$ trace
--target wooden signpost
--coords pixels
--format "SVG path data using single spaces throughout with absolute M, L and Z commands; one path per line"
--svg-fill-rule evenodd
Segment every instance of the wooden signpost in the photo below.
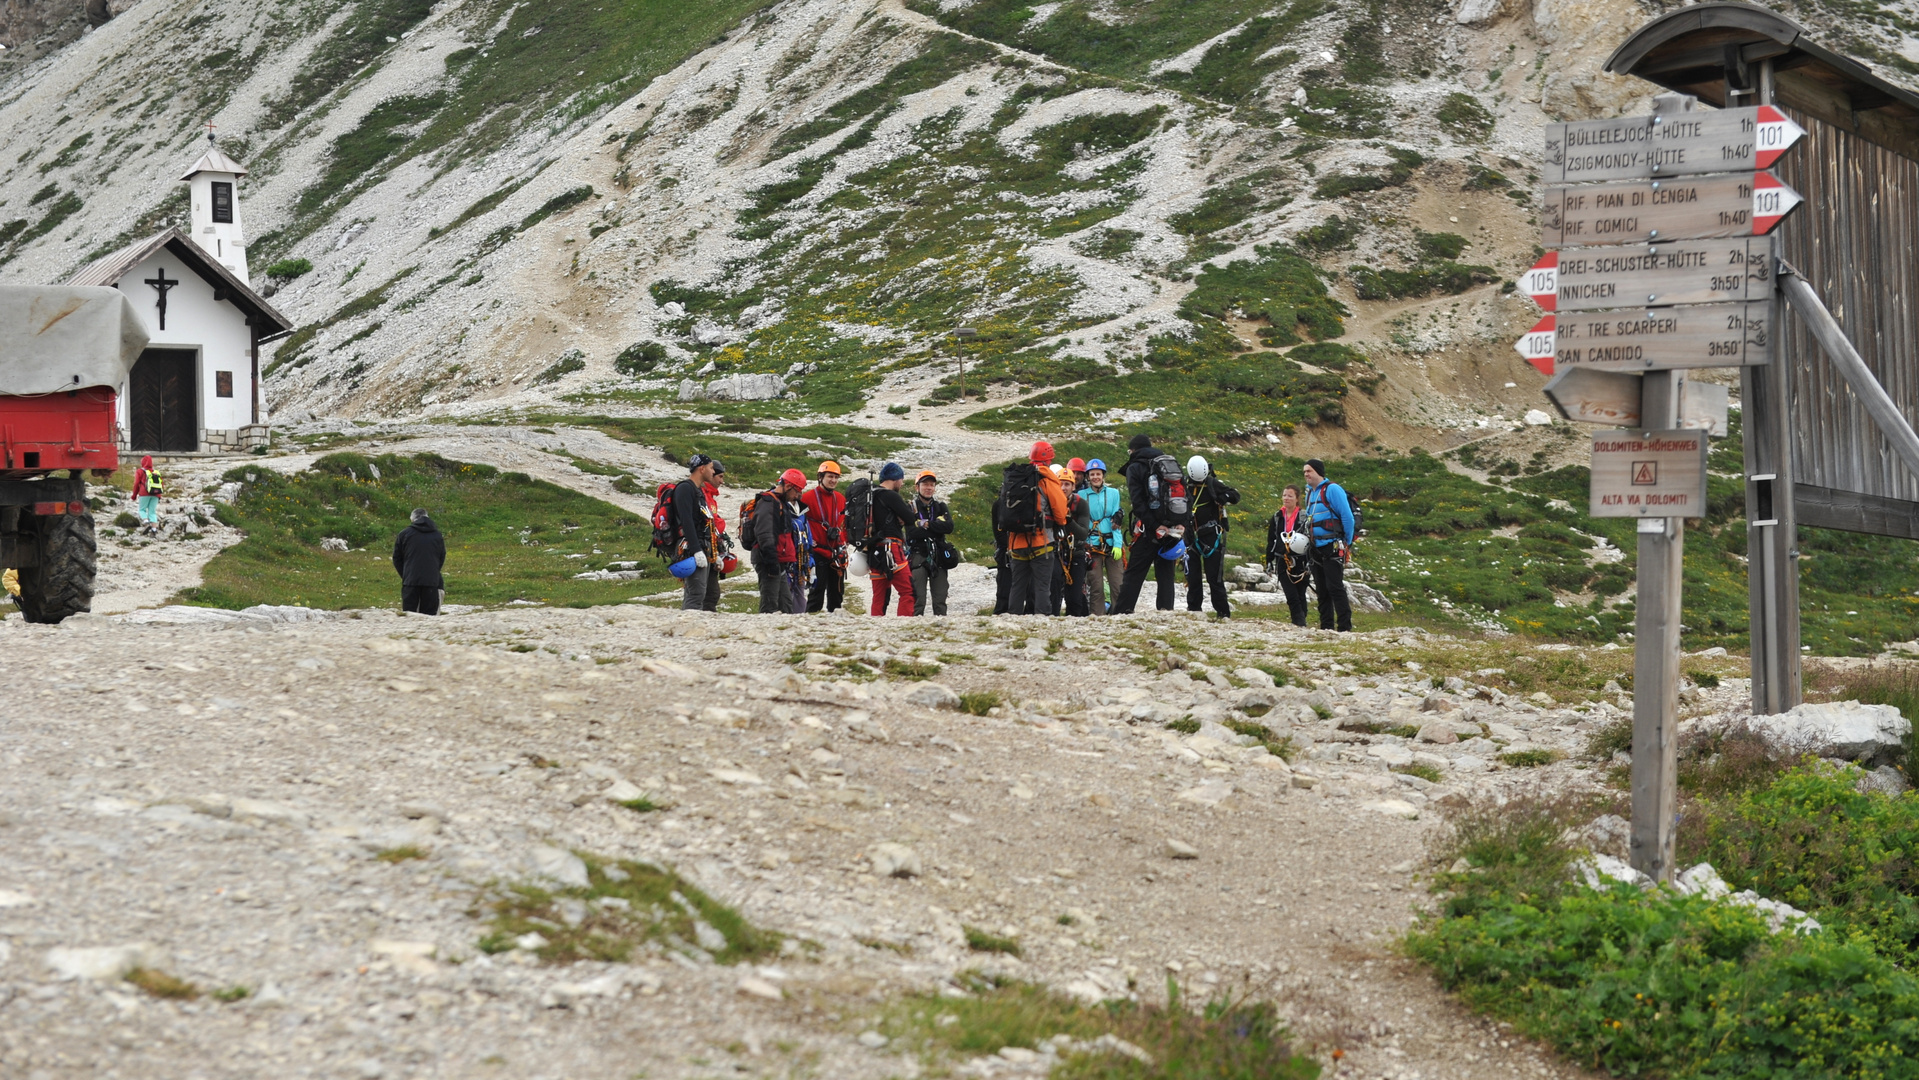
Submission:
M 1686 380 L 1686 369 L 1770 365 L 1779 335 L 1779 255 L 1772 231 L 1803 199 L 1766 170 L 1805 133 L 1771 105 L 1695 113 L 1691 96 L 1668 94 L 1655 99 L 1654 115 L 1549 125 L 1547 129 L 1542 244 L 1551 249 L 1518 283 L 1548 313 L 1515 346 L 1527 361 L 1551 377 L 1545 393 L 1566 418 L 1610 425 L 1593 436 L 1590 505 L 1592 516 L 1639 518 L 1632 766 L 1631 864 L 1658 881 L 1674 874 L 1678 665 L 1684 521 L 1705 515 L 1708 435 L 1725 429 L 1725 389 Z

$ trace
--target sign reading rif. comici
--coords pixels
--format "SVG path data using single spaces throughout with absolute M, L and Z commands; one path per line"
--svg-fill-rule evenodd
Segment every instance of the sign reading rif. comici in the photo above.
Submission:
M 1616 118 L 1547 125 L 1545 159 L 1540 172 L 1547 183 L 1589 182 L 1750 171 L 1769 167 L 1806 132 L 1773 105 L 1755 107 Z
M 1545 246 L 1610 245 L 1718 237 L 1767 235 L 1803 198 L 1767 171 L 1684 178 L 1547 187 L 1541 215 L 1542 237 Z
M 1597 517 L 1649 517 L 1672 518 L 1703 517 L 1706 509 L 1706 476 L 1708 432 L 1695 429 L 1667 430 L 1613 430 L 1594 433 L 1592 444 L 1590 515 Z

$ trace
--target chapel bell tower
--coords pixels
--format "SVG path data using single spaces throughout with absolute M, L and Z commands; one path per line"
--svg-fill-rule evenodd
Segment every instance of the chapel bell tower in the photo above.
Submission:
M 208 151 L 180 178 L 190 189 L 190 237 L 200 247 L 251 287 L 238 199 L 238 181 L 246 172 L 245 168 L 222 153 L 213 144 L 213 132 L 208 130 Z

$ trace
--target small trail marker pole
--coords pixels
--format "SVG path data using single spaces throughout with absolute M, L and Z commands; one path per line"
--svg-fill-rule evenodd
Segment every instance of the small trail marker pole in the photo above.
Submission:
M 962 406 L 966 405 L 964 354 L 963 348 L 957 355 L 958 373 L 959 402 Z M 954 335 L 962 345 L 969 343 L 978 336 L 978 330 L 971 326 L 960 326 L 955 329 Z

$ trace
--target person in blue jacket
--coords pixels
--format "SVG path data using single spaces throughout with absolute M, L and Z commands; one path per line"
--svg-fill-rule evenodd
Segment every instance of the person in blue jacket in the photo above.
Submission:
M 1103 460 L 1097 458 L 1087 463 L 1085 474 L 1086 485 L 1077 493 L 1085 502 L 1093 528 L 1087 542 L 1088 564 L 1085 585 L 1091 615 L 1107 615 L 1108 593 L 1115 602 L 1121 590 L 1125 544 L 1121 516 L 1121 492 L 1105 483 L 1107 469 Z
M 1326 478 L 1324 462 L 1319 459 L 1310 459 L 1304 465 L 1303 474 L 1308 488 L 1304 514 L 1310 522 L 1312 543 L 1311 556 L 1312 577 L 1318 598 L 1320 628 L 1349 633 L 1352 629 L 1351 607 L 1343 576 L 1353 540 L 1355 524 L 1349 499 L 1344 489 Z

